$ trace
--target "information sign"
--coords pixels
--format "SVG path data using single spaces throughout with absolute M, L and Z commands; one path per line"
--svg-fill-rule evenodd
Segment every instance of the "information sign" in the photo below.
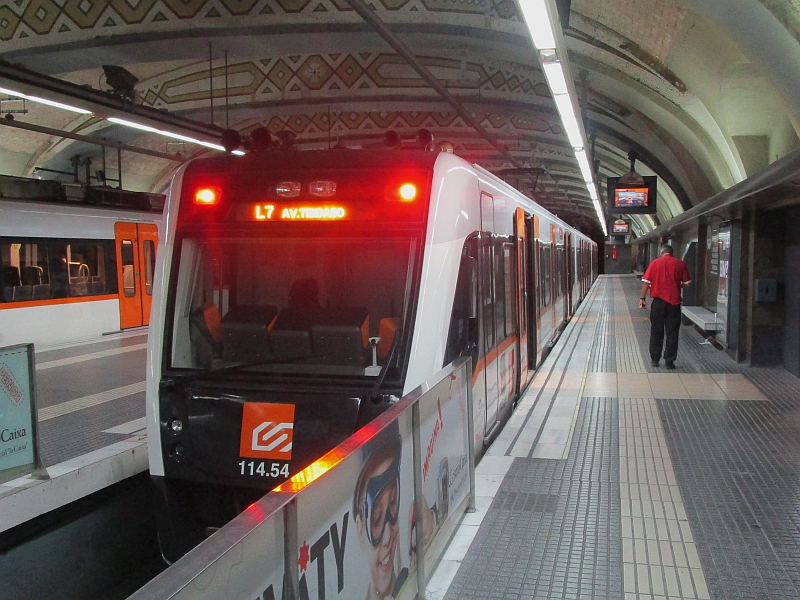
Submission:
M 34 395 L 34 344 L 24 344 L 0 349 L 0 484 L 31 472 L 42 470 L 38 454 L 37 431 L 37 416 Z

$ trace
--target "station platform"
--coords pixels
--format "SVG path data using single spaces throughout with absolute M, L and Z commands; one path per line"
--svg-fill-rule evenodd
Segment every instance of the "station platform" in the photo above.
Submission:
M 692 326 L 682 326 L 675 372 L 650 365 L 648 312 L 637 307 L 641 283 L 634 275 L 601 276 L 545 362 L 507 425 L 477 467 L 478 512 L 465 515 L 427 587 L 427 598 L 436 600 L 521 598 L 696 599 L 800 598 L 800 381 L 781 368 L 748 368 L 736 364 L 728 355 L 705 342 Z
M 145 380 L 147 329 L 106 335 L 102 339 L 36 352 L 36 389 L 41 457 L 50 479 L 25 476 L 0 485 L 0 533 L 148 469 L 145 429 Z

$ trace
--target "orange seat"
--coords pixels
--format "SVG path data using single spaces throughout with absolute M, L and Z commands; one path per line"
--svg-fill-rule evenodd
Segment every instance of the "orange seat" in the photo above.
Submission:
M 380 358 L 386 358 L 391 350 L 397 328 L 397 318 L 382 318 L 379 323 L 379 333 L 380 341 L 377 346 L 377 353 Z

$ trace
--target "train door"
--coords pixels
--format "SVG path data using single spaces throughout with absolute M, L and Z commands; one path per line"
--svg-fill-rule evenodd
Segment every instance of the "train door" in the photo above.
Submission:
M 517 264 L 517 296 L 519 341 L 518 342 L 518 374 L 516 390 L 518 394 L 527 381 L 529 369 L 529 324 L 531 312 L 529 308 L 529 296 L 530 270 L 528 244 L 530 238 L 528 228 L 529 219 L 522 208 L 518 207 L 515 214 L 515 229 L 514 233 L 517 244 L 516 260 Z
M 528 315 L 527 320 L 527 355 L 528 359 L 527 366 L 529 371 L 535 370 L 537 363 L 537 344 L 539 312 L 537 285 L 539 275 L 536 266 L 537 252 L 536 229 L 535 225 L 538 217 L 525 215 L 526 238 L 527 242 L 525 262 L 527 266 L 527 285 L 528 295 L 525 309 Z
M 560 298 L 559 293 L 558 247 L 556 241 L 555 232 L 555 227 L 551 225 L 551 234 L 548 252 L 547 251 L 549 262 L 548 267 L 549 271 L 550 289 L 549 299 L 550 307 L 550 334 L 548 343 L 552 344 L 558 334 L 559 320 L 560 316 L 559 303 Z
M 494 229 L 494 215 L 493 198 L 486 193 L 482 193 L 481 200 L 481 229 L 483 233 L 479 245 L 479 259 L 482 335 L 481 353 L 484 361 L 483 377 L 486 402 L 486 436 L 490 435 L 491 430 L 497 422 L 499 403 L 499 367 L 496 348 L 497 341 L 496 336 L 494 292 L 495 288 L 495 252 L 492 233 Z
M 156 226 L 152 224 L 117 222 L 115 226 L 115 232 L 120 310 L 120 328 L 123 329 L 148 325 L 152 298 L 154 276 L 155 258 L 158 243 Z
M 570 232 L 566 232 L 564 238 L 564 254 L 566 274 L 566 300 L 565 305 L 566 307 L 565 320 L 568 320 L 573 311 L 573 291 L 574 279 L 573 275 L 574 271 L 574 254 L 572 248 L 572 237 Z
M 497 356 L 498 374 L 498 415 L 502 414 L 508 402 L 513 401 L 518 390 L 519 356 L 519 323 L 518 304 L 519 282 L 516 249 L 517 244 L 511 236 L 498 236 L 493 240 L 495 264 L 494 268 L 495 290 L 494 296 L 495 334 L 495 351 Z

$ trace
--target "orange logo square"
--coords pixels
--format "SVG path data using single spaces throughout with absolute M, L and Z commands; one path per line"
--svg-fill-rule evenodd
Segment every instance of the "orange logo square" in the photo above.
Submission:
M 295 409 L 295 404 L 280 404 L 245 402 L 242 420 L 240 444 L 240 456 L 254 458 L 281 460 L 290 460 L 292 455 L 293 432 Z

